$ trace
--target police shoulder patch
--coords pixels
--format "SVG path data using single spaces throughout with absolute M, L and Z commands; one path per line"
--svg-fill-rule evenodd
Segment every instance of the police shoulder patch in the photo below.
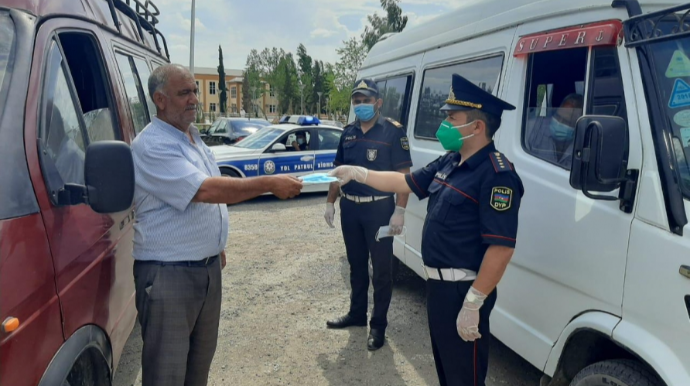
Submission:
M 402 128 L 403 126 L 402 124 L 397 121 L 389 117 L 385 119 L 388 121 L 398 128 Z
M 407 151 L 407 150 L 411 149 L 409 147 L 409 142 L 408 137 L 404 136 L 405 137 L 401 137 L 400 140 L 402 149 Z
M 505 211 L 510 209 L 512 203 L 513 193 L 513 189 L 506 187 L 493 187 L 491 193 L 490 205 L 494 209 L 498 211 Z
M 500 152 L 491 152 L 490 157 L 492 164 L 496 173 L 505 172 L 513 170 L 510 162 L 506 159 L 504 157 Z

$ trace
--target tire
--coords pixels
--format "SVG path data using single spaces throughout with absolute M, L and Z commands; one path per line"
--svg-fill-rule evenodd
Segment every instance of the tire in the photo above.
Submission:
M 223 177 L 227 177 L 238 178 L 242 177 L 237 172 L 231 169 L 223 168 L 220 169 L 221 175 Z
M 661 386 L 665 384 L 652 372 L 638 362 L 631 360 L 612 360 L 595 363 L 589 366 L 580 371 L 571 382 L 569 386 Z

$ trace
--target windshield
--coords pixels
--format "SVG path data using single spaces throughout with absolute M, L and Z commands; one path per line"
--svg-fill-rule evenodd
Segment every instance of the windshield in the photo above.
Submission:
M 270 125 L 269 121 L 257 120 L 252 120 L 248 121 L 229 121 L 232 127 L 234 132 L 240 135 L 249 135 L 255 133 L 259 129 L 266 126 Z
M 0 117 L 4 111 L 7 91 L 12 72 L 12 68 L 14 52 L 13 48 L 15 40 L 15 34 L 14 25 L 8 13 L 4 12 L 0 12 L 0 108 L 4 109 L 0 111 Z
M 250 135 L 240 142 L 233 146 L 240 148 L 253 149 L 261 149 L 266 147 L 276 140 L 280 135 L 284 133 L 284 130 L 267 127 L 259 130 L 255 133 Z
M 649 48 L 654 58 L 656 76 L 659 81 L 657 85 L 662 99 L 665 103 L 665 111 L 666 117 L 672 128 L 673 138 L 672 144 L 682 182 L 684 195 L 690 196 L 690 57 L 690 37 L 683 37 L 678 39 L 650 44 Z M 672 17 L 668 22 L 659 23 L 658 28 L 662 30 L 664 34 L 671 34 L 673 29 L 677 27 L 679 21 Z

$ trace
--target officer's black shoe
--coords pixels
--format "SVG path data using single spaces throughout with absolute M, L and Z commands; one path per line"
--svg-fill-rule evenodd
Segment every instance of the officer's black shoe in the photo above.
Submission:
M 371 329 L 370 332 L 367 343 L 367 347 L 369 351 L 374 351 L 380 349 L 384 345 L 385 339 L 385 331 L 376 329 Z
M 327 321 L 327 328 L 344 328 L 352 326 L 366 326 L 367 324 L 366 319 L 360 321 L 353 318 L 349 315 L 346 315 L 335 319 Z

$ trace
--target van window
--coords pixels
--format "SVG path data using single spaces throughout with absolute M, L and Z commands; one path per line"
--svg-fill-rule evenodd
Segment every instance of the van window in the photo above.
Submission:
M 576 121 L 585 114 L 593 114 L 619 116 L 627 121 L 622 81 L 615 47 L 602 47 L 590 48 L 586 47 L 530 54 L 526 97 L 527 101 L 522 134 L 523 147 L 530 154 L 567 170 L 571 168 Z M 588 63 L 590 63 L 590 81 L 586 81 Z M 585 106 L 585 92 L 588 92 L 587 106 Z
M 135 57 L 133 59 L 140 81 L 146 103 L 149 113 L 149 117 L 152 119 L 156 114 L 156 107 L 153 101 L 151 96 L 148 91 L 148 81 L 150 77 L 151 73 L 147 64 L 145 60 Z
M 93 37 L 88 34 L 72 32 L 59 33 L 59 39 L 71 76 L 83 117 L 88 137 L 90 142 L 120 139 L 119 132 L 114 129 L 118 126 L 113 123 L 113 112 L 110 108 L 112 97 L 111 89 L 107 79 L 105 69 L 100 51 Z
M 11 78 L 12 70 L 12 65 L 14 53 L 13 47 L 15 42 L 15 33 L 14 24 L 8 14 L 0 12 L 0 36 L 3 36 L 0 40 L 0 107 L 4 106 L 6 98 L 7 91 L 9 87 L 9 79 Z M 0 111 L 0 116 L 2 115 Z
M 69 75 L 57 44 L 53 42 L 49 55 L 48 78 L 45 85 L 43 122 L 40 136 L 47 154 L 53 162 L 47 169 L 55 168 L 64 183 L 71 183 L 84 185 L 84 166 L 86 142 L 79 116 L 79 107 L 75 101 L 76 96 L 69 82 Z M 52 191 L 57 190 L 51 187 Z
M 140 81 L 135 70 L 132 61 L 132 57 L 118 52 L 116 55 L 119 71 L 125 85 L 125 91 L 127 95 L 127 99 L 132 118 L 134 128 L 137 135 L 145 128 L 149 121 L 145 105 L 141 102 L 144 96 Z
M 504 58 L 503 54 L 500 55 L 456 64 L 448 66 L 426 70 L 422 82 L 421 93 L 415 125 L 415 138 L 438 140 L 435 135 L 440 124 L 446 117 L 445 113 L 438 110 L 444 105 L 450 90 L 452 74 L 457 73 L 487 91 L 495 94 L 498 87 Z
M 412 75 L 405 75 L 376 82 L 383 102 L 381 110 L 382 115 L 393 119 L 407 126 L 407 120 L 409 109 L 410 98 L 412 89 Z

